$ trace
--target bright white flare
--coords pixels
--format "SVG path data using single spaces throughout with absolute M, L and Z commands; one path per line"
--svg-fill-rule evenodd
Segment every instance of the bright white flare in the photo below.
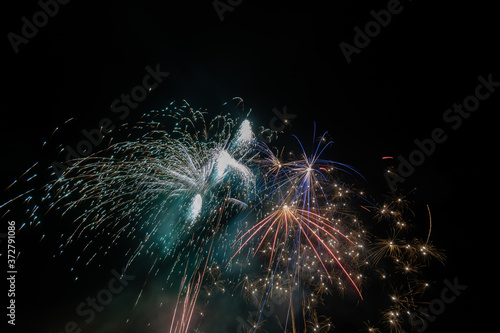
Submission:
M 253 134 L 249 120 L 244 120 L 241 125 L 239 131 L 237 140 L 239 144 L 243 143 L 245 144 L 249 142 L 253 139 Z
M 250 169 L 241 163 L 237 161 L 226 151 L 222 150 L 219 155 L 217 162 L 217 176 L 216 181 L 220 181 L 224 176 L 228 167 L 234 171 L 248 183 L 252 181 L 253 175 Z
M 197 193 L 192 202 L 191 207 L 190 213 L 192 221 L 194 221 L 198 216 L 201 210 L 203 201 L 201 195 Z
M 226 168 L 231 164 L 236 163 L 238 163 L 224 150 L 222 150 L 219 155 L 217 162 L 217 180 L 220 180 L 225 173 Z

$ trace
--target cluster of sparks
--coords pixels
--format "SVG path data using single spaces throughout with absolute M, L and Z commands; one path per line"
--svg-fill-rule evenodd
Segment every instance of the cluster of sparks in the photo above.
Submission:
M 284 157 L 284 149 L 270 148 L 270 143 L 257 140 L 249 119 L 239 120 L 223 114 L 206 121 L 206 114 L 186 105 L 156 112 L 153 118 L 139 122 L 134 128 L 135 132 L 145 131 L 135 139 L 116 143 L 99 152 L 78 160 L 58 179 L 44 187 L 48 209 L 75 216 L 76 228 L 60 247 L 65 248 L 83 238 L 94 252 L 87 261 L 87 265 L 99 254 L 106 254 L 116 242 L 132 244 L 126 252 L 127 270 L 144 255 L 151 259 L 150 274 L 165 274 L 167 281 L 180 276 L 181 280 L 169 332 L 182 333 L 197 331 L 203 324 L 192 322 L 193 313 L 200 310 L 213 294 L 231 289 L 233 294 L 257 306 L 261 310 L 248 318 L 247 332 L 258 332 L 265 323 L 264 312 L 273 302 L 282 308 L 274 314 L 283 332 L 329 332 L 335 328 L 329 313 L 318 315 L 327 296 L 341 303 L 346 295 L 358 303 L 369 302 L 369 295 L 364 295 L 372 283 L 390 295 L 376 307 L 384 308 L 376 325 L 365 322 L 367 331 L 376 332 L 386 329 L 392 332 L 401 332 L 410 327 L 409 315 L 416 310 L 420 297 L 429 286 L 424 273 L 432 259 L 444 261 L 444 255 L 431 244 L 429 234 L 424 242 L 412 234 L 407 202 L 404 197 L 396 197 L 391 202 L 378 206 L 340 181 L 340 174 L 360 175 L 353 167 L 322 158 L 333 143 L 315 133 L 309 151 L 298 138 L 293 139 L 300 149 L 299 158 Z M 92 244 L 99 233 L 109 239 L 106 244 Z M 168 130 L 162 127 L 163 115 L 176 125 Z M 39 206 L 32 209 L 30 218 L 35 219 Z M 361 216 L 372 219 L 363 223 Z

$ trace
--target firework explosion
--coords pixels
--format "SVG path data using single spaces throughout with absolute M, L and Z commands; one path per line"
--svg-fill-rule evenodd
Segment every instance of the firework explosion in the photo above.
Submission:
M 257 140 L 248 117 L 242 120 L 224 114 L 209 119 L 205 113 L 186 105 L 149 113 L 134 126 L 125 128 L 129 133 L 129 139 L 111 145 L 102 151 L 74 161 L 61 177 L 43 187 L 46 210 L 73 216 L 75 227 L 61 245 L 61 251 L 84 240 L 83 253 L 75 259 L 88 265 L 109 252 L 114 244 L 127 244 L 125 271 L 147 264 L 147 275 L 160 276 L 167 289 L 177 291 L 177 300 L 170 316 L 169 332 L 191 332 L 203 330 L 203 320 L 192 321 L 218 295 L 230 289 L 232 297 L 260 309 L 248 316 L 242 331 L 256 332 L 276 326 L 283 332 L 329 332 L 335 328 L 335 309 L 325 307 L 326 303 L 348 304 L 355 313 L 357 307 L 367 303 L 376 305 L 364 321 L 366 330 L 400 332 L 411 328 L 412 318 L 429 284 L 424 278 L 431 259 L 443 262 L 444 256 L 430 241 L 430 230 L 425 241 L 418 239 L 411 230 L 412 215 L 406 197 L 400 196 L 378 206 L 360 192 L 341 181 L 343 174 L 363 178 L 353 167 L 323 158 L 332 144 L 324 134 L 317 139 L 315 127 L 310 152 L 298 138 L 293 139 L 299 147 L 299 157 Z M 42 207 L 36 205 L 29 209 L 30 219 L 35 226 L 43 220 L 37 216 Z M 374 302 L 374 288 L 385 292 Z M 259 137 L 272 132 L 261 127 Z M 170 129 L 164 125 L 173 121 L 175 125 Z M 370 325 L 369 320 L 377 320 L 377 325 Z M 142 289 L 135 303 L 141 300 Z

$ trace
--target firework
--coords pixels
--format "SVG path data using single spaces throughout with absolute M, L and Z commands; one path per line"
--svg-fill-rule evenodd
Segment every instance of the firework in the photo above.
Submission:
M 259 205 L 263 216 L 238 237 L 234 244 L 235 252 L 232 259 L 245 250 L 250 258 L 258 256 L 266 259 L 266 271 L 260 290 L 253 285 L 260 285 L 254 281 L 244 287 L 252 291 L 252 296 L 263 310 L 269 298 L 275 297 L 277 293 L 286 293 L 288 310 L 286 317 L 291 318 L 290 323 L 285 321 L 284 330 L 291 324 L 292 330 L 296 330 L 296 312 L 300 307 L 304 315 L 308 314 L 317 321 L 318 316 L 314 309 L 321 295 L 334 288 L 344 291 L 351 288 L 357 293 L 358 297 L 362 300 L 360 267 L 364 264 L 365 233 L 353 214 L 346 209 L 345 197 L 353 192 L 338 184 L 333 174 L 342 171 L 356 171 L 347 165 L 323 159 L 321 155 L 332 142 L 325 142 L 326 132 L 314 146 L 311 154 L 306 154 L 302 144 L 298 141 L 301 151 L 301 159 L 289 161 L 283 160 L 283 149 L 278 156 L 263 143 L 259 145 L 261 172 L 265 181 L 263 187 L 264 198 Z M 262 319 L 257 317 L 256 324 Z
M 283 332 L 329 332 L 336 322 L 321 312 L 325 303 L 350 304 L 353 312 L 358 304 L 374 304 L 373 309 L 385 309 L 366 320 L 366 330 L 379 333 L 379 324 L 396 333 L 410 328 L 409 313 L 415 311 L 429 284 L 424 273 L 432 261 L 444 262 L 444 256 L 430 240 L 432 222 L 429 209 L 429 228 L 425 238 L 417 237 L 410 230 L 415 215 L 407 198 L 400 196 L 387 203 L 378 205 L 343 179 L 347 177 L 363 178 L 354 167 L 325 158 L 332 146 L 325 133 L 317 138 L 315 127 L 310 151 L 297 137 L 292 138 L 299 148 L 298 158 L 283 147 L 271 147 L 256 138 L 272 134 L 264 128 L 255 136 L 250 119 L 233 118 L 228 114 L 211 117 L 186 105 L 148 113 L 136 125 L 123 127 L 127 138 L 87 157 L 74 160 L 61 177 L 43 187 L 45 212 L 71 218 L 75 224 L 69 236 L 62 238 L 61 253 L 72 246 L 84 246 L 74 263 L 88 265 L 112 251 L 113 245 L 126 246 L 124 253 L 125 270 L 134 267 L 145 271 L 147 281 L 150 276 L 160 277 L 169 292 L 176 291 L 177 299 L 171 317 L 170 332 L 187 333 L 193 330 L 192 320 L 199 308 L 206 307 L 219 294 L 231 291 L 231 295 L 258 307 L 259 311 L 250 317 L 250 332 L 264 331 L 272 319 L 262 316 L 273 305 L 275 322 Z M 34 204 L 28 212 L 34 225 L 40 224 L 39 212 L 44 209 Z M 386 298 L 378 303 L 373 300 L 373 289 L 386 291 Z M 30 204 L 31 190 L 15 198 L 23 198 Z M 378 316 L 377 325 L 369 324 Z M 142 289 L 134 304 L 141 299 Z
M 340 181 L 340 174 L 360 175 L 355 169 L 347 165 L 322 158 L 322 154 L 333 142 L 325 140 L 326 133 L 314 141 L 310 155 L 305 152 L 304 145 L 297 139 L 301 151 L 300 159 L 290 160 L 283 158 L 284 149 L 276 149 L 277 153 L 262 143 L 257 148 L 262 158 L 258 161 L 264 181 L 262 193 L 264 197 L 260 202 L 261 217 L 247 227 L 234 242 L 234 254 L 232 260 L 243 252 L 247 253 L 246 261 L 260 257 L 262 270 L 261 274 L 253 278 L 245 277 L 244 292 L 260 309 L 261 314 L 275 298 L 287 299 L 282 305 L 286 310 L 286 315 L 280 319 L 283 331 L 299 332 L 302 321 L 304 331 L 324 331 L 332 328 L 330 318 L 323 321 L 329 325 L 319 325 L 317 309 L 325 295 L 332 295 L 333 289 L 345 293 L 348 289 L 356 294 L 361 302 L 374 302 L 363 297 L 363 288 L 383 288 L 390 291 L 389 299 L 391 303 L 381 315 L 379 322 L 391 331 L 400 332 L 411 326 L 408 315 L 409 311 L 414 311 L 419 298 L 430 284 L 420 277 L 433 259 L 443 262 L 445 256 L 429 242 L 430 228 L 425 242 L 416 238 L 408 239 L 407 234 L 414 213 L 410 210 L 408 201 L 401 197 L 379 208 L 365 197 Z M 264 319 L 260 313 L 253 318 L 252 326 L 261 327 Z M 362 223 L 360 216 L 365 216 L 371 224 Z M 380 233 L 391 234 L 388 238 L 380 237 Z M 377 331 L 377 327 L 369 326 L 370 331 Z

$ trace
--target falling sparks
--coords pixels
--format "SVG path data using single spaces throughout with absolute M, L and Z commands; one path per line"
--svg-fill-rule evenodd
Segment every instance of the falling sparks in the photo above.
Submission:
M 151 263 L 147 274 L 164 274 L 165 288 L 173 288 L 181 278 L 169 332 L 184 333 L 197 331 L 191 320 L 197 312 L 201 323 L 205 317 L 203 310 L 216 295 L 227 294 L 258 305 L 259 314 L 251 318 L 251 331 L 257 332 L 267 324 L 262 315 L 271 302 L 278 303 L 284 314 L 276 317 L 283 332 L 330 332 L 334 327 L 334 320 L 317 312 L 327 296 L 331 302 L 343 302 L 341 295 L 351 295 L 359 302 L 372 302 L 369 287 L 385 290 L 391 295 L 375 308 L 383 309 L 378 324 L 364 323 L 367 332 L 381 332 L 381 326 L 395 333 L 411 329 L 410 315 L 429 286 L 424 274 L 431 261 L 444 262 L 445 256 L 431 241 L 432 219 L 428 206 L 429 229 L 424 241 L 412 234 L 411 227 L 414 215 L 406 198 L 399 196 L 379 205 L 343 181 L 344 176 L 363 178 L 359 172 L 349 165 L 329 160 L 324 157 L 333 146 L 326 133 L 317 138 L 315 127 L 310 151 L 296 136 L 293 140 L 299 147 L 298 159 L 294 152 L 270 146 L 256 138 L 251 119 L 232 118 L 229 114 L 210 118 L 203 112 L 192 109 L 187 103 L 182 106 L 149 113 L 133 126 L 126 125 L 127 139 L 111 144 L 104 150 L 74 161 L 61 177 L 43 187 L 45 210 L 54 214 L 75 216 L 74 231 L 68 236 L 61 235 L 60 253 L 83 240 L 87 242 L 74 264 L 90 265 L 109 252 L 114 244 L 128 243 L 126 270 L 146 257 Z M 29 207 L 30 226 L 37 226 L 43 220 L 40 205 L 32 203 L 31 189 L 4 204 L 0 208 L 22 198 Z M 38 176 L 30 168 L 23 176 L 28 183 Z M 51 235 L 42 234 L 40 244 Z M 176 124 L 167 129 L 163 124 Z

